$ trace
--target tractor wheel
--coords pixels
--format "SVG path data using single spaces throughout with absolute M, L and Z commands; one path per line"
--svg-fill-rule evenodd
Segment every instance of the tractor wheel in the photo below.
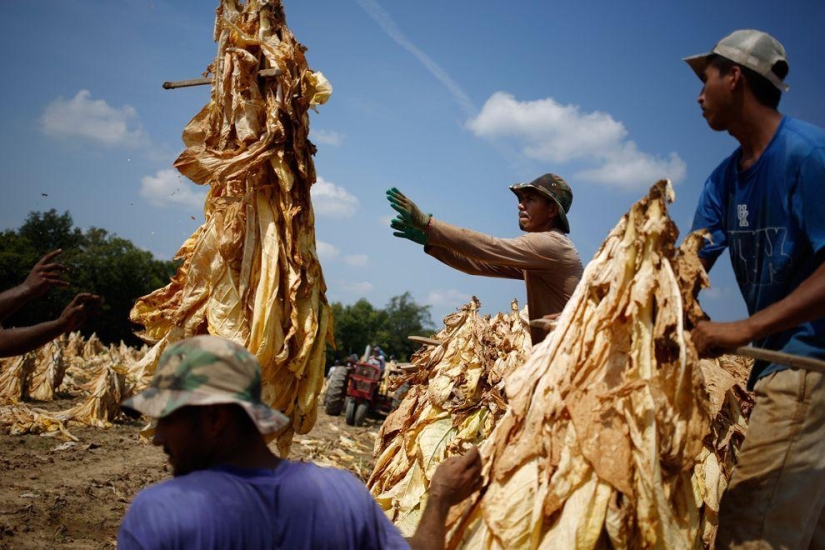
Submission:
M 368 403 L 364 402 L 358 403 L 358 405 L 356 410 L 354 414 L 354 426 L 361 426 L 363 425 L 367 415 L 369 407 Z
M 356 409 L 356 401 L 347 397 L 345 406 L 346 422 L 349 425 L 355 425 Z
M 327 389 L 324 400 L 324 404 L 325 412 L 329 415 L 336 416 L 340 415 L 343 409 L 346 396 L 348 373 L 347 367 L 335 367 L 335 370 L 331 373 Z

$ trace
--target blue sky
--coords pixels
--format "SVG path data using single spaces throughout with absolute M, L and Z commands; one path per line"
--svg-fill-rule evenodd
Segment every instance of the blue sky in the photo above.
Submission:
M 382 308 L 391 297 L 410 290 L 417 302 L 430 304 L 435 322 L 476 294 L 487 312 L 506 311 L 512 297 L 524 301 L 523 282 L 470 277 L 440 264 L 410 242 L 394 238 L 388 225 L 392 213 L 384 198 L 385 189 L 396 186 L 439 219 L 502 237 L 518 236 L 516 201 L 507 186 L 552 171 L 570 182 L 575 196 L 570 215 L 571 235 L 586 263 L 624 212 L 660 177 L 673 178 L 677 198 L 670 213 L 683 233 L 688 230 L 699 191 L 707 175 L 736 145 L 732 137 L 709 130 L 695 101 L 701 84 L 680 58 L 709 50 L 718 39 L 738 28 L 758 28 L 774 34 L 788 49 L 791 70 L 781 111 L 825 127 L 825 69 L 820 58 L 825 49 L 825 2 L 709 1 L 678 2 L 626 1 L 495 1 L 284 0 L 289 26 L 305 47 L 311 68 L 323 72 L 333 85 L 332 99 L 310 118 L 319 183 L 314 188 L 318 244 L 331 301 L 351 303 L 362 297 Z M 0 228 L 18 228 L 30 211 L 69 210 L 78 227 L 102 227 L 167 260 L 201 223 L 204 190 L 176 174 L 171 165 L 183 146 L 179 135 L 188 121 L 208 102 L 208 87 L 163 91 L 161 82 L 198 77 L 215 56 L 212 31 L 217 0 L 46 0 L 0 3 L 0 43 L 5 64 L 0 106 L 3 140 L 0 150 Z M 702 295 L 702 304 L 715 320 L 736 319 L 745 313 L 726 258 L 711 273 L 713 288 Z

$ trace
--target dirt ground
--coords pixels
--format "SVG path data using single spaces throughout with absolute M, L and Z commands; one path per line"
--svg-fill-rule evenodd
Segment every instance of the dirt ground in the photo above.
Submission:
M 163 451 L 138 437 L 144 422 L 125 419 L 106 429 L 70 426 L 70 432 L 80 440 L 72 443 L 55 437 L 0 435 L 0 549 L 91 549 L 114 548 L 119 524 L 133 497 L 140 489 L 171 476 Z M 294 437 L 290 458 L 350 469 L 363 480 L 368 476 L 372 466 L 372 449 L 382 418 L 369 418 L 363 427 L 349 427 L 342 416 L 332 417 L 319 410 L 317 423 L 310 433 Z M 70 398 L 35 405 L 50 410 L 64 410 L 75 404 Z

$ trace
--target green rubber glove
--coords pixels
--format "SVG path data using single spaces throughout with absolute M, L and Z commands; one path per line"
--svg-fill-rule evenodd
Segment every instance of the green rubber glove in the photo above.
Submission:
M 427 244 L 427 235 L 422 231 L 413 227 L 404 221 L 398 216 L 391 221 L 391 227 L 396 230 L 393 235 L 400 238 L 405 238 L 423 246 Z
M 396 188 L 392 188 L 386 192 L 387 199 L 390 203 L 391 207 L 398 212 L 401 220 L 413 228 L 422 231 L 426 229 L 431 216 L 421 211 L 415 203 L 408 198 Z

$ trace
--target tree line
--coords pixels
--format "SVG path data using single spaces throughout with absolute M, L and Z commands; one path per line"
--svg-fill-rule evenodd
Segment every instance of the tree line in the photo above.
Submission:
M 136 300 L 168 284 L 180 262 L 158 260 L 149 252 L 138 248 L 130 241 L 100 228 L 91 227 L 85 232 L 75 226 L 69 211 L 59 214 L 54 208 L 46 212 L 31 212 L 18 230 L 4 230 L 0 242 L 0 291 L 12 288 L 24 280 L 36 262 L 46 253 L 56 249 L 64 250 L 58 260 L 70 269 L 68 277 L 73 285 L 67 288 L 53 287 L 44 297 L 33 301 L 5 320 L 4 326 L 27 326 L 57 317 L 77 292 L 88 292 L 102 296 L 104 301 L 101 314 L 90 319 L 80 330 L 87 337 L 94 333 L 107 345 L 122 342 L 139 347 L 143 342 L 133 334 L 142 328 L 129 320 L 129 313 Z M 406 336 L 430 333 L 433 329 L 429 308 L 415 303 L 408 291 L 401 295 L 391 298 L 384 309 L 377 309 L 364 299 L 346 306 L 338 302 L 332 304 L 336 349 L 327 349 L 327 362 L 330 366 L 336 359 L 343 360 L 351 354 L 362 355 L 367 345 L 378 346 L 401 361 L 406 361 L 418 345 L 409 340 Z
M 400 295 L 391 298 L 384 309 L 377 309 L 363 298 L 353 304 L 344 306 L 339 302 L 332 303 L 336 349 L 327 349 L 327 365 L 332 365 L 336 359 L 343 362 L 348 356 L 354 354 L 360 357 L 364 354 L 366 346 L 380 346 L 388 358 L 393 354 L 398 362 L 406 362 L 420 345 L 409 340 L 407 336 L 416 335 L 429 336 L 434 329 L 431 318 L 430 306 L 423 306 L 416 303 L 408 291 Z

